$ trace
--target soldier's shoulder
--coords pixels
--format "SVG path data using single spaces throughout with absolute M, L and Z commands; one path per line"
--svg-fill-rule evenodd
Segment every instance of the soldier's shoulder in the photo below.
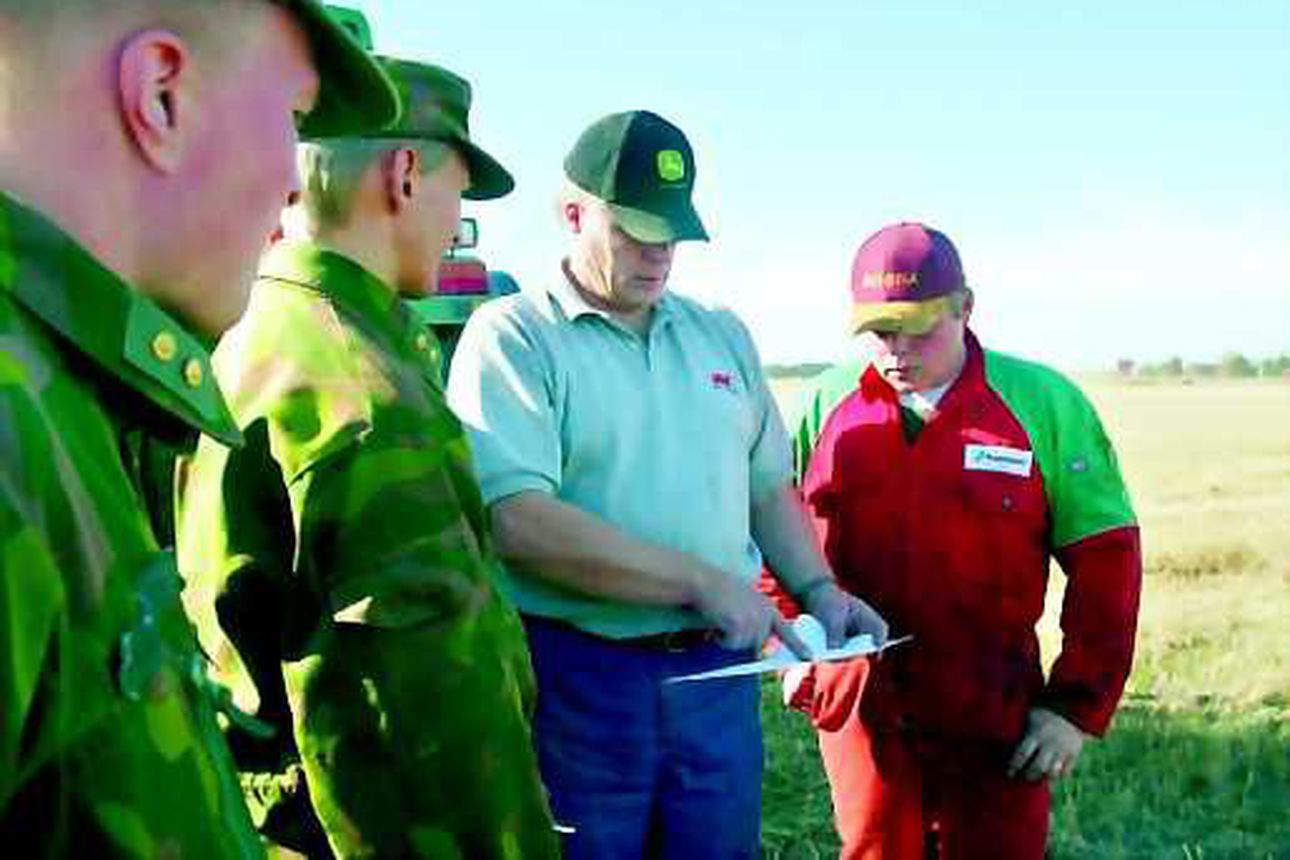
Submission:
M 0 392 L 9 399 L 30 396 L 57 373 L 66 372 L 61 367 L 51 336 L 30 318 L 27 312 L 14 303 L 7 294 L 0 292 Z
M 289 481 L 313 464 L 352 443 L 373 424 L 375 394 L 390 388 L 379 350 L 354 328 L 326 295 L 313 290 L 257 282 L 244 316 L 221 340 L 214 357 L 215 371 L 237 423 L 244 431 L 262 421 L 273 440 L 274 454 Z
M 27 468 L 33 465 L 42 441 L 66 435 L 98 432 L 100 421 L 107 421 L 91 383 L 93 372 L 86 366 L 75 367 L 66 360 L 55 339 L 55 335 L 7 297 L 0 293 L 0 406 L 7 432 L 0 434 L 0 454 L 7 468 Z
M 282 281 L 260 280 L 253 287 L 246 311 L 235 328 L 247 342 L 264 347 L 280 346 L 291 353 L 306 352 L 346 346 L 348 337 L 344 321 L 332 299 L 324 293 Z
M 214 355 L 214 363 L 221 385 L 234 401 L 244 401 L 247 388 L 258 392 L 309 387 L 352 373 L 358 340 L 348 328 L 336 308 L 324 294 L 270 282 L 260 281 L 255 285 L 246 311 L 238 323 L 223 336 Z

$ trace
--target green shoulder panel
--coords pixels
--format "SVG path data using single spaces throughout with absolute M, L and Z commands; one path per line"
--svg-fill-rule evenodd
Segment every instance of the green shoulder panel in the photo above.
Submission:
M 862 361 L 854 360 L 830 367 L 808 381 L 785 413 L 785 424 L 789 431 L 793 447 L 795 477 L 800 482 L 805 472 L 816 442 L 833 409 L 857 388 L 860 377 L 866 366 Z
M 1112 445 L 1092 404 L 1073 382 L 1052 368 L 986 349 L 985 368 L 987 384 L 1001 398 L 1027 431 L 1042 476 L 1051 514 L 1052 544 L 1058 548 L 1113 529 L 1137 523 Z
M 141 292 L 134 289 L 40 213 L 28 209 L 0 192 L 0 293 L 61 335 L 58 350 L 66 348 L 89 361 L 77 376 L 106 375 L 155 403 L 161 409 L 147 418 L 147 431 L 166 430 L 170 436 L 176 428 L 165 426 L 176 421 L 235 446 L 242 441 L 210 372 L 208 350 L 203 342 Z
M 209 354 L 201 342 L 153 303 L 140 295 L 133 295 L 126 313 L 126 331 L 121 350 L 124 364 L 139 374 L 134 383 L 152 398 L 202 431 L 231 445 L 241 444 L 241 438 L 211 371 Z

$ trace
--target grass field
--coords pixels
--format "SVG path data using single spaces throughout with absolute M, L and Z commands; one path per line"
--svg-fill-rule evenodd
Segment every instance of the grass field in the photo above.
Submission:
M 1267 382 L 1229 382 L 1140 384 L 1104 379 L 1083 380 L 1117 446 L 1143 527 L 1147 567 L 1136 664 L 1122 708 L 1107 739 L 1088 745 L 1076 773 L 1056 788 L 1051 856 L 1058 859 L 1177 858 L 1184 860 L 1290 860 L 1290 384 Z M 827 789 L 812 734 L 805 720 L 780 708 L 774 685 L 768 684 L 762 697 L 768 760 L 764 809 L 766 854 L 772 858 L 832 857 L 837 853 Z M 1055 620 L 1064 580 L 1055 575 L 1041 634 L 1048 660 L 1060 643 Z M 792 396 L 792 381 L 776 383 L 781 398 Z

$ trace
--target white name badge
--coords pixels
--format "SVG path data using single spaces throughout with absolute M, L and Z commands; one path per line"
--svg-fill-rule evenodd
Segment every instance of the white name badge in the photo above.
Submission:
M 970 471 L 980 471 L 993 472 L 1025 477 L 1030 475 L 1033 463 L 1033 452 L 1009 447 L 972 444 L 967 444 L 964 448 L 964 469 Z

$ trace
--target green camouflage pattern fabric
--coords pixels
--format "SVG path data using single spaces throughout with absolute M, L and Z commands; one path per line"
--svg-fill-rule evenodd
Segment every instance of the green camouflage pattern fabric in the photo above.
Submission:
M 148 299 L 135 292 L 43 217 L 0 193 L 0 844 L 27 857 L 153 858 L 239 858 L 264 856 L 240 794 L 236 773 L 220 731 L 190 622 L 184 616 L 174 555 L 160 550 L 152 524 L 160 512 L 146 509 L 145 485 L 156 452 L 184 446 L 201 429 L 235 445 L 240 437 L 213 381 L 204 347 Z
M 240 703 L 274 723 L 288 713 L 312 802 L 333 849 L 340 857 L 541 858 L 558 856 L 558 846 L 531 744 L 529 721 L 534 682 L 519 618 L 493 587 L 496 563 L 466 438 L 445 403 L 431 333 L 413 317 L 393 290 L 348 258 L 309 244 L 283 242 L 266 255 L 246 316 L 219 344 L 215 369 L 248 443 L 237 451 L 206 439 L 180 473 L 179 554 L 203 644 Z

